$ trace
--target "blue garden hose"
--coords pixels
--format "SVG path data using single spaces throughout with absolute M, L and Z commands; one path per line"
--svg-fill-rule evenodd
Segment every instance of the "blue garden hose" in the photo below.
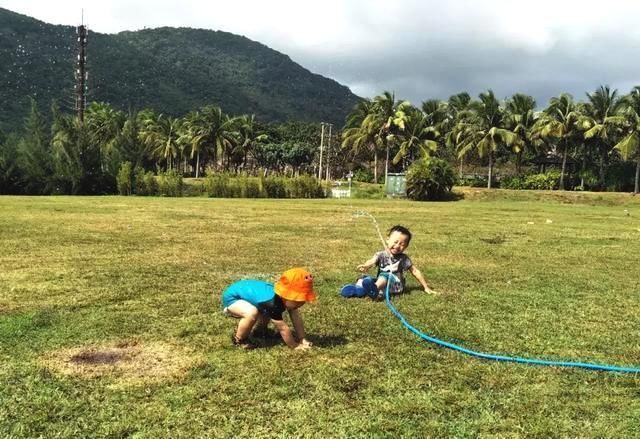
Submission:
M 511 362 L 533 365 L 564 367 L 569 367 L 611 372 L 632 373 L 640 373 L 640 367 L 623 367 L 610 365 L 580 362 L 544 360 L 492 354 L 471 350 L 459 345 L 444 341 L 426 334 L 422 332 L 410 324 L 405 318 L 395 307 L 390 300 L 389 289 L 391 282 L 387 282 L 385 294 L 385 300 L 388 307 L 407 329 L 415 334 L 419 337 L 434 344 L 472 356 L 488 360 Z

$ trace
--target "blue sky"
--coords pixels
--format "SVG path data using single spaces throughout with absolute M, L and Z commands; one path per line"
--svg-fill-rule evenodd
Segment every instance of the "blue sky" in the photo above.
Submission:
M 518 2 L 503 0 L 466 1 L 458 0 L 398 0 L 394 2 L 375 0 L 300 0 L 168 1 L 111 0 L 107 2 L 31 0 L 0 0 L 0 6 L 54 24 L 77 25 L 84 9 L 84 22 L 95 32 L 109 33 L 164 26 L 183 26 L 225 31 L 246 36 L 288 55 L 307 69 L 331 78 L 349 87 L 358 95 L 368 98 L 387 90 L 417 105 L 429 98 L 445 99 L 457 92 L 466 91 L 475 96 L 491 87 L 501 99 L 518 92 L 534 95 L 540 108 L 546 105 L 551 97 L 567 91 L 580 100 L 601 85 L 609 85 L 624 94 L 640 82 L 640 27 L 636 23 L 640 13 L 640 3 L 623 0 L 594 1 L 590 0 L 539 0 L 535 2 Z

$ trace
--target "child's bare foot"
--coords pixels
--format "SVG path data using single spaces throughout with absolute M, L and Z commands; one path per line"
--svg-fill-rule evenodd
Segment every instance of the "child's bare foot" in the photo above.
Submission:
M 232 334 L 231 338 L 233 346 L 237 346 L 243 349 L 248 350 L 254 349 L 257 347 L 247 339 L 243 339 L 243 340 L 237 338 L 235 334 Z

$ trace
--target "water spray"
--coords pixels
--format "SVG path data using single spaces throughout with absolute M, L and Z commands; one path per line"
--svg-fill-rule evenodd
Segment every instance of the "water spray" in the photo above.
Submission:
M 375 217 L 368 212 L 364 210 L 353 210 L 353 217 L 358 218 L 362 217 L 366 217 L 370 218 L 374 226 L 382 244 L 384 249 L 388 252 L 387 244 L 386 243 L 380 230 L 379 225 Z

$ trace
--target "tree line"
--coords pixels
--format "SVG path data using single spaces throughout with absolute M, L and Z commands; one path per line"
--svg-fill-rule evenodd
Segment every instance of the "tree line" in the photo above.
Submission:
M 108 104 L 95 102 L 87 107 L 82 122 L 74 115 L 62 115 L 54 105 L 46 118 L 32 99 L 31 110 L 24 123 L 24 128 L 20 134 L 0 135 L 0 194 L 101 194 L 116 193 L 116 180 L 119 170 L 126 164 L 136 170 L 151 171 L 157 174 L 172 172 L 183 176 L 199 178 L 205 173 L 242 173 L 256 175 L 298 175 L 302 173 L 313 173 L 313 156 L 317 146 L 317 125 L 301 122 L 261 124 L 251 115 L 232 116 L 224 113 L 221 108 L 213 105 L 205 106 L 182 117 L 171 117 L 148 109 L 135 113 L 126 113 L 115 109 Z
M 628 95 L 621 95 L 607 86 L 602 86 L 587 95 L 585 101 L 576 101 L 571 95 L 564 93 L 552 98 L 546 108 L 537 112 L 534 97 L 518 93 L 503 101 L 498 100 L 492 90 L 482 93 L 474 100 L 466 91 L 452 96 L 447 101 L 427 100 L 418 108 L 406 101 L 396 100 L 393 94 L 386 92 L 372 99 L 360 101 L 347 119 L 343 134 L 342 146 L 355 156 L 372 162 L 372 173 L 377 181 L 378 160 L 383 156 L 385 172 L 392 166 L 405 166 L 420 157 L 437 156 L 459 164 L 461 177 L 464 164 L 481 165 L 487 169 L 487 185 L 490 189 L 495 180 L 494 169 L 497 162 L 507 169 L 512 165 L 514 175 L 522 175 L 524 164 L 531 171 L 530 161 L 537 157 L 557 156 L 560 169 L 559 188 L 605 190 L 610 187 L 618 191 L 627 185 L 626 178 L 635 160 L 634 193 L 638 192 L 640 169 L 640 87 L 634 87 Z M 567 160 L 580 163 L 577 184 L 567 187 Z M 611 170 L 616 170 L 615 175 L 607 176 Z
M 518 93 L 500 102 L 491 90 L 481 93 L 476 100 L 465 92 L 453 95 L 447 100 L 426 100 L 419 108 L 386 92 L 374 98 L 359 101 L 345 120 L 344 128 L 333 131 L 332 139 L 322 138 L 318 124 L 298 122 L 263 124 L 250 115 L 231 116 L 215 105 L 208 105 L 180 117 L 172 117 L 149 110 L 128 113 L 114 109 L 109 104 L 94 102 L 86 110 L 84 120 L 61 112 L 54 106 L 45 118 L 34 100 L 21 132 L 0 136 L 0 194 L 95 194 L 116 193 L 116 176 L 123 165 L 155 174 L 170 172 L 196 178 L 221 172 L 248 175 L 320 175 L 320 149 L 324 147 L 324 166 L 330 169 L 329 175 L 339 177 L 353 171 L 360 180 L 381 181 L 383 174 L 404 170 L 418 159 L 434 157 L 459 167 L 459 177 L 465 177 L 465 170 L 485 169 L 488 188 L 496 184 L 496 167 L 505 175 L 522 175 L 535 172 L 534 158 L 554 156 L 558 159 L 559 187 L 567 189 L 622 190 L 631 187 L 637 194 L 640 174 L 640 87 L 635 87 L 625 96 L 606 86 L 601 86 L 580 102 L 565 93 L 553 98 L 543 110 L 537 112 L 534 97 Z M 579 165 L 577 172 L 568 172 L 568 162 Z

